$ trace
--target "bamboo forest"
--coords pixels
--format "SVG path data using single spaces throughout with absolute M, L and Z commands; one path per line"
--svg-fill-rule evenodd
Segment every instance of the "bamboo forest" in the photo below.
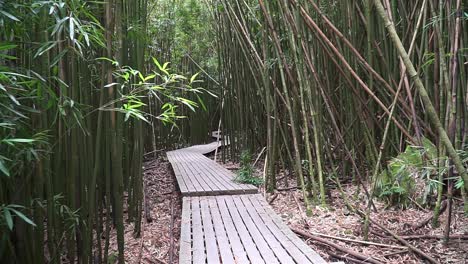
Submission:
M 468 0 L 0 0 L 0 264 L 88 263 L 92 264 L 165 263 L 300 263 L 468 263 Z

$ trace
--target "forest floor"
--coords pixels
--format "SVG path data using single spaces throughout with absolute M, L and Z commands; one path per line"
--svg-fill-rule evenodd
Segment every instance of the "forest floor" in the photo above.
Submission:
M 141 226 L 141 237 L 135 238 L 133 233 L 134 225 L 126 225 L 125 232 L 125 257 L 126 263 L 135 264 L 139 263 L 150 264 L 178 263 L 178 242 L 180 234 L 180 222 L 182 203 L 180 194 L 176 188 L 176 181 L 169 163 L 165 157 L 162 159 L 156 159 L 148 161 L 144 163 L 144 179 L 146 208 L 152 218 L 149 222 L 144 211 Z M 116 233 L 112 232 L 110 252 L 117 252 Z
M 362 219 L 348 210 L 338 190 L 331 187 L 327 197 L 327 207 L 318 206 L 312 206 L 312 216 L 306 217 L 302 192 L 292 187 L 296 186 L 296 181 L 292 176 L 286 177 L 283 172 L 276 176 L 281 180 L 278 184 L 278 188 L 283 190 L 267 196 L 267 200 L 279 216 L 292 228 L 297 229 L 321 238 L 334 244 L 367 256 L 371 256 L 382 263 L 425 263 L 423 259 L 407 249 L 383 231 L 377 228 L 372 228 L 369 237 L 369 241 L 385 245 L 366 245 L 361 242 L 365 240 L 362 235 Z M 415 230 L 412 228 L 433 215 L 431 210 L 413 206 L 407 209 L 386 208 L 384 203 L 375 200 L 377 211 L 371 214 L 371 218 L 395 233 L 404 237 L 421 235 L 436 236 L 442 236 L 447 219 L 447 211 L 440 216 L 440 227 L 434 229 L 428 224 Z M 425 238 L 407 239 L 411 244 L 434 258 L 441 263 L 468 264 L 468 217 L 464 216 L 462 202 L 455 199 L 451 225 L 451 234 L 463 235 L 465 240 L 453 239 L 447 245 L 443 244 L 441 239 L 431 239 Z M 368 263 L 350 259 L 353 257 L 337 250 L 329 245 L 303 238 L 309 245 L 328 261 L 345 261 L 345 263 Z M 357 189 L 355 185 L 342 184 L 346 197 L 352 201 L 354 206 L 365 208 L 366 200 L 364 192 L 356 193 Z M 227 162 L 222 165 L 235 172 L 239 167 L 239 163 Z M 260 161 L 256 167 L 256 175 L 262 175 L 263 166 Z M 350 239 L 360 241 L 351 243 Z

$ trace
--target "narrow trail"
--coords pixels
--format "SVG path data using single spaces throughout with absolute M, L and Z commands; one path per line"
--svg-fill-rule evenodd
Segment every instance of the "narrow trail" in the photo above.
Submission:
M 257 193 L 257 188 L 253 185 L 234 183 L 235 175 L 204 155 L 214 151 L 222 145 L 218 142 L 204 145 L 198 145 L 173 151 L 166 153 L 173 168 L 183 198 L 179 260 L 179 264 L 198 263 L 206 263 L 210 264 L 221 263 L 259 263 L 296 263 L 305 264 L 309 263 L 318 264 L 327 262 L 291 231 L 288 227 L 272 209 L 261 195 Z

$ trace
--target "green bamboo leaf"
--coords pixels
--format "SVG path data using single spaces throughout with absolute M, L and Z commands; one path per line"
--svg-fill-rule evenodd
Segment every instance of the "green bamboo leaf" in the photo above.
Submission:
M 18 19 L 18 18 L 7 12 L 6 11 L 0 10 L 0 13 L 12 20 L 19 22 L 21 21 Z
M 10 44 L 4 43 L 5 44 L 0 44 L 0 51 L 3 51 L 13 49 L 17 47 L 18 46 L 14 44 Z
M 74 27 L 75 26 L 74 19 L 71 14 L 69 18 L 69 34 L 70 38 L 74 43 L 75 38 L 75 34 Z
M 201 73 L 199 72 L 195 74 L 191 77 L 190 81 L 190 85 L 191 84 L 195 81 L 197 77 L 197 76 Z
M 11 208 L 9 209 L 13 212 L 24 221 L 29 224 L 35 227 L 36 227 L 36 224 L 30 219 L 21 212 L 15 209 Z
M 156 65 L 161 71 L 162 67 L 159 62 L 155 57 L 152 57 L 152 59 L 155 65 Z
M 5 165 L 2 159 L 0 159 L 0 171 L 8 177 L 10 177 L 10 173 L 8 169 Z
M 36 140 L 32 139 L 16 138 L 11 138 L 13 139 L 3 139 L 2 142 L 9 143 L 34 143 L 35 141 Z
M 9 229 L 12 230 L 13 230 L 13 218 L 9 209 L 10 208 L 5 207 L 3 208 L 4 216 L 5 220 Z

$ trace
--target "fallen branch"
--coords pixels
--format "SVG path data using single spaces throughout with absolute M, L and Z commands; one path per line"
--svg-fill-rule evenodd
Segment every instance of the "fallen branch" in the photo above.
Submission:
M 428 217 L 422 221 L 418 224 L 413 226 L 413 230 L 416 230 L 428 224 L 434 218 L 434 214 L 430 214 L 432 215 Z M 439 215 L 443 214 L 447 207 L 447 202 L 448 201 L 444 200 L 441 205 L 440 212 L 439 210 Z
M 410 240 L 419 239 L 442 239 L 445 237 L 442 235 L 432 235 L 425 234 L 421 235 L 416 235 L 400 236 L 404 239 Z M 460 234 L 461 235 L 450 235 L 450 239 L 455 239 L 468 240 L 468 235 L 464 235 Z
M 399 254 L 407 253 L 408 251 L 408 249 L 405 250 L 397 251 L 389 253 L 382 255 L 385 257 L 387 257 Z
M 164 149 L 160 150 L 156 150 L 149 152 L 145 153 L 144 156 L 147 156 L 157 152 L 162 152 L 166 150 L 167 149 Z
M 429 255 L 425 253 L 419 249 L 415 247 L 408 242 L 404 239 L 393 232 L 384 226 L 374 220 L 370 219 L 371 223 L 377 226 L 392 236 L 401 243 L 406 246 L 411 250 L 422 257 L 426 259 L 430 262 L 436 264 L 440 263 L 439 262 Z
M 281 192 L 286 191 L 296 190 L 298 188 L 297 186 L 293 186 L 293 187 L 282 188 L 278 188 L 277 191 Z
M 278 193 L 274 193 L 276 194 L 273 194 L 271 198 L 269 199 L 268 204 L 270 204 L 270 205 L 277 199 L 278 195 Z
M 346 255 L 340 255 L 330 251 L 331 252 L 327 252 L 329 255 L 334 257 L 334 258 L 346 260 L 349 262 L 360 263 L 364 263 L 366 262 L 353 258 L 352 258 Z
M 392 236 L 401 243 L 406 246 L 412 251 L 426 259 L 430 262 L 433 263 L 438 263 L 435 259 L 425 253 L 412 245 L 409 243 L 404 239 L 377 222 L 371 219 L 370 218 L 371 223 L 377 226 Z M 365 215 L 360 209 L 355 207 L 352 205 L 344 194 L 344 192 L 340 184 L 338 184 L 339 189 L 343 199 L 344 200 L 346 205 L 351 211 L 355 213 L 362 218 L 365 219 Z M 339 181 L 336 182 L 339 183 Z
M 393 245 L 378 243 L 366 241 L 359 240 L 341 237 L 333 236 L 319 233 L 315 232 L 308 231 L 310 234 L 318 236 L 323 237 L 344 241 L 356 243 L 367 245 L 377 246 L 384 247 L 392 248 L 397 249 L 407 249 L 406 247 Z
M 312 235 L 301 230 L 295 228 L 291 228 L 291 230 L 297 234 L 306 238 L 314 240 L 332 247 L 338 250 L 365 262 L 376 264 L 381 264 L 383 263 L 379 261 L 372 257 L 364 255 L 360 253 L 351 250 L 334 243 L 319 237 Z

